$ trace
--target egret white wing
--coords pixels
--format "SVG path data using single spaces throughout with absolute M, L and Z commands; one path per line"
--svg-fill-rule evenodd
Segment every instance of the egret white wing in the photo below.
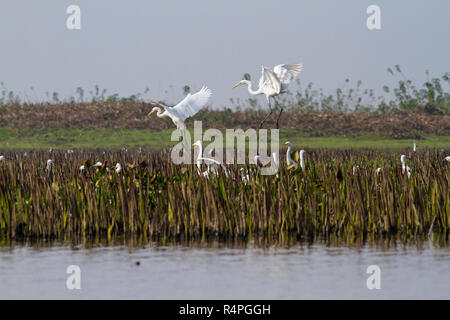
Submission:
M 297 76 L 301 72 L 303 68 L 303 64 L 294 64 L 290 65 L 286 64 L 279 64 L 279 65 L 274 66 L 273 71 L 277 76 L 281 83 L 287 84 L 294 80 Z
M 280 93 L 281 85 L 281 84 L 276 74 L 271 70 L 264 67 L 262 67 L 262 76 L 260 80 L 260 87 L 262 83 L 263 80 L 264 86 L 268 86 L 272 88 L 276 93 Z
M 182 101 L 172 108 L 170 108 L 170 111 L 175 111 L 179 118 L 183 121 L 190 117 L 194 115 L 205 106 L 208 102 L 212 94 L 211 90 L 204 85 L 201 90 L 196 93 L 192 95 L 188 94 Z

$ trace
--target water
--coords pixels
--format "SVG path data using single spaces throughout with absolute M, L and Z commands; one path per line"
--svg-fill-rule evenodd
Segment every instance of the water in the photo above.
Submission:
M 161 246 L 150 244 L 144 246 L 124 245 L 105 246 L 97 245 L 93 247 L 62 245 L 40 246 L 20 245 L 16 244 L 0 247 L 0 299 L 450 299 L 450 247 L 436 245 L 429 241 L 406 245 L 396 242 L 353 245 L 344 245 L 321 242 L 310 244 L 298 244 L 288 247 L 269 247 L 263 248 L 252 245 L 228 245 L 217 243 L 205 245 L 177 245 Z M 81 269 L 81 290 L 67 290 L 66 285 L 67 276 L 66 270 L 69 265 L 78 265 Z M 366 272 L 368 265 L 378 265 L 381 270 L 381 289 L 368 290 L 366 283 L 369 276 Z

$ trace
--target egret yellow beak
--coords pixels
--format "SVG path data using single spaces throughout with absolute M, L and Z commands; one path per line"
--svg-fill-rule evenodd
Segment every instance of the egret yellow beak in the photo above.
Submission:
M 238 83 L 232 87 L 233 89 L 237 87 L 243 83 L 238 82 L 240 83 Z
M 149 112 L 148 115 L 149 116 L 156 110 L 153 110 Z

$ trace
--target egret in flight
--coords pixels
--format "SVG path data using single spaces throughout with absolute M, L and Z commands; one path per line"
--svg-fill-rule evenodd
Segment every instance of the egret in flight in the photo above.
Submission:
M 235 88 L 240 85 L 246 84 L 248 87 L 248 92 L 252 95 L 257 95 L 264 94 L 269 105 L 270 113 L 260 122 L 259 128 L 261 128 L 267 118 L 271 115 L 273 111 L 271 107 L 270 98 L 275 99 L 275 97 L 287 91 L 287 88 L 290 82 L 294 81 L 303 68 L 302 64 L 294 64 L 290 65 L 286 64 L 280 64 L 273 67 L 273 70 L 266 68 L 263 65 L 257 91 L 253 90 L 251 81 L 247 80 L 242 80 L 231 88 Z M 283 112 L 283 107 L 281 107 L 277 120 L 277 128 L 279 127 L 278 123 L 282 112 Z
M 173 107 L 169 107 L 161 103 L 156 103 L 161 107 L 155 107 L 149 112 L 148 116 L 157 111 L 156 115 L 160 118 L 169 117 L 179 130 L 183 131 L 183 142 L 185 142 L 186 138 L 184 134 L 185 132 L 186 126 L 184 122 L 186 119 L 193 116 L 205 106 L 208 102 L 212 94 L 211 90 L 204 85 L 199 91 L 193 94 L 188 94 L 183 100 Z M 164 110 L 162 112 L 161 106 Z

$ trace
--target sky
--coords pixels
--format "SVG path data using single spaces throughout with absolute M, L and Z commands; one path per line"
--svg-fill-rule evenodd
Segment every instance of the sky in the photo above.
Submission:
M 249 73 L 256 86 L 262 65 L 269 67 L 282 63 L 302 63 L 305 67 L 299 77 L 303 84 L 313 82 L 315 87 L 330 92 L 343 85 L 347 78 L 354 83 L 362 79 L 363 86 L 380 92 L 383 85 L 399 81 L 386 72 L 387 68 L 399 64 L 407 77 L 420 84 L 426 79 L 425 70 L 429 70 L 433 77 L 450 71 L 450 0 L 415 1 L 407 0 L 341 0 L 295 0 L 289 1 L 249 0 L 131 1 L 91 0 L 44 0 L 38 1 L 2 0 L 0 4 L 0 80 L 7 89 L 26 94 L 31 99 L 45 99 L 45 92 L 57 91 L 62 99 L 75 94 L 77 86 L 89 91 L 96 85 L 108 89 L 108 94 L 118 93 L 124 96 L 150 89 L 145 96 L 152 99 L 175 103 L 183 97 L 183 87 L 188 84 L 194 92 L 205 84 L 213 90 L 212 107 L 219 108 L 230 105 L 229 98 L 248 98 L 246 87 L 230 88 L 242 78 L 244 73 Z M 70 30 L 66 27 L 67 7 L 74 4 L 81 8 L 81 30 Z M 381 10 L 381 30 L 369 30 L 366 25 L 368 5 L 377 4 Z

